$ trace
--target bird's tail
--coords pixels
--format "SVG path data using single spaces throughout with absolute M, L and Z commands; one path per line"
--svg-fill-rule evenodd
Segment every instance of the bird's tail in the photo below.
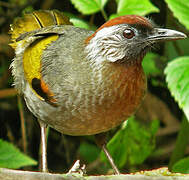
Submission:
M 69 18 L 62 13 L 56 10 L 50 10 L 52 11 L 46 10 L 38 10 L 40 11 L 35 11 L 29 14 L 25 14 L 24 16 L 20 18 L 16 18 L 11 26 L 10 32 L 11 36 L 12 43 L 10 45 L 15 49 L 17 46 L 17 40 L 20 36 L 22 34 L 35 30 L 45 27 L 55 25 L 67 25 L 72 24 L 69 20 Z

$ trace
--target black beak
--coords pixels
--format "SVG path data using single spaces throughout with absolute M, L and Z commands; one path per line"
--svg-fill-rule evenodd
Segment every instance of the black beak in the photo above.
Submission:
M 152 33 L 147 37 L 147 41 L 157 42 L 164 41 L 169 41 L 183 39 L 188 37 L 183 33 L 178 31 L 168 29 L 158 28 L 154 28 Z

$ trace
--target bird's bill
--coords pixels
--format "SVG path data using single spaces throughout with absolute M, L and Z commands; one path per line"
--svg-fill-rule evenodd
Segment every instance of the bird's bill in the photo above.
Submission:
M 165 41 L 177 40 L 187 38 L 187 37 L 184 33 L 174 30 L 168 29 L 158 28 L 154 28 L 154 30 L 152 34 L 148 36 L 147 40 L 154 41 L 154 42 Z

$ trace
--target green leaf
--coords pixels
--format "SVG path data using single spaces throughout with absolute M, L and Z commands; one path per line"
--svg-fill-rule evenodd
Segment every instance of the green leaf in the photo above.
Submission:
M 117 14 L 114 14 L 110 16 L 110 19 L 120 16 L 130 14 L 134 14 L 144 16 L 150 13 L 155 12 L 159 12 L 159 9 L 152 4 L 149 0 L 142 0 L 144 1 L 138 0 L 120 0 L 118 1 Z
M 178 40 L 173 43 L 174 42 L 169 42 L 165 43 L 165 48 L 164 52 L 166 52 L 166 58 L 170 60 L 171 59 L 173 59 L 179 56 L 179 54 L 177 50 L 175 50 L 175 45 L 180 48 L 180 49 L 182 52 L 182 54 L 189 54 L 189 50 L 188 46 L 189 42 L 189 38 L 187 38 L 183 40 Z M 179 27 L 178 28 L 179 30 Z
M 86 29 L 90 30 L 94 30 L 97 28 L 94 26 L 90 26 L 89 23 L 79 18 L 78 18 L 72 17 L 74 18 L 70 18 L 70 20 L 73 24 L 74 26 Z
M 189 1 L 187 0 L 165 0 L 168 5 L 168 6 L 172 11 L 174 15 L 182 24 L 186 26 L 187 29 L 189 29 L 189 20 L 188 22 L 189 16 Z
M 155 75 L 153 76 L 159 75 L 161 74 L 161 70 L 157 68 L 157 67 L 155 63 L 155 59 L 160 58 L 158 54 L 152 53 L 148 53 L 144 58 L 142 63 L 144 70 L 144 71 L 146 74 L 147 75 Z
M 186 137 L 189 137 L 189 122 L 186 117 L 187 116 L 183 116 L 179 132 L 176 139 L 175 147 L 171 155 L 168 167 L 170 171 L 171 169 L 171 172 L 175 163 L 176 163 L 184 157 L 189 141 L 189 138 Z
M 176 163 L 174 164 L 172 168 L 172 172 L 175 172 L 187 174 L 189 173 L 189 157 L 185 157 L 187 158 L 184 158 L 180 160 Z
M 104 7 L 108 1 L 109 0 L 98 0 L 98 4 L 102 5 L 101 6 L 101 8 L 105 8 Z
M 71 0 L 72 3 L 78 11 L 79 11 L 83 14 L 87 15 L 95 13 L 103 9 L 108 0 Z
M 110 141 L 107 146 L 108 149 L 114 160 L 116 165 L 120 168 L 121 168 L 127 163 L 131 165 L 135 165 L 140 164 L 151 154 L 155 146 L 155 136 L 154 136 L 158 128 L 159 122 L 155 120 L 147 127 L 143 125 L 138 122 L 132 117 L 126 122 L 126 126 L 116 133 L 115 135 Z M 104 153 L 101 153 L 101 157 L 102 161 L 107 161 L 106 157 L 105 157 Z
M 85 159 L 88 163 L 92 162 L 98 158 L 100 151 L 100 149 L 95 145 L 84 142 L 84 143 L 81 144 L 79 148 L 79 153 L 83 159 Z
M 9 168 L 16 169 L 25 166 L 33 165 L 37 165 L 37 162 L 29 157 L 20 152 L 19 149 L 18 149 L 12 145 L 12 144 L 1 139 L 0 140 L 0 167 L 5 168 Z
M 90 30 L 95 30 L 98 28 L 96 26 L 88 24 L 90 23 L 82 19 L 77 17 L 77 16 L 73 14 L 68 12 L 64 12 L 64 13 L 68 18 L 69 16 L 70 22 L 72 22 L 74 26 Z
M 166 78 L 166 80 L 168 84 L 168 88 L 169 88 L 172 95 L 178 103 L 180 107 L 181 108 L 182 108 L 189 121 L 189 77 L 189 56 L 184 56 L 186 57 L 181 57 L 177 58 L 168 64 L 165 70 Z

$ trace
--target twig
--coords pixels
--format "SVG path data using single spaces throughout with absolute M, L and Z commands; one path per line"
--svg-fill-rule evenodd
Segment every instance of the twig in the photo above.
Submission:
M 13 134 L 9 125 L 8 123 L 6 126 L 7 132 L 7 136 L 10 141 L 11 142 L 15 142 L 15 138 Z
M 62 142 L 65 149 L 65 155 L 67 164 L 71 163 L 70 162 L 70 150 L 69 145 L 66 138 L 62 133 L 61 136 L 61 144 Z
M 89 24 L 91 28 L 94 23 L 94 20 L 95 14 L 92 14 L 90 18 L 89 23 Z
M 157 131 L 156 136 L 164 136 L 172 134 L 178 132 L 180 129 L 180 125 L 178 124 L 179 125 L 168 126 L 161 128 L 159 128 L 158 133 Z
M 9 88 L 11 89 L 6 89 L 0 90 L 0 98 L 6 98 L 10 96 L 14 96 L 18 93 L 17 92 L 14 88 Z
M 17 100 L 18 98 L 18 107 L 20 116 L 21 126 L 22 141 L 23 143 L 23 150 L 26 155 L 27 151 L 27 142 L 26 131 L 25 120 L 24 116 L 23 107 L 22 100 L 20 95 L 19 94 Z

